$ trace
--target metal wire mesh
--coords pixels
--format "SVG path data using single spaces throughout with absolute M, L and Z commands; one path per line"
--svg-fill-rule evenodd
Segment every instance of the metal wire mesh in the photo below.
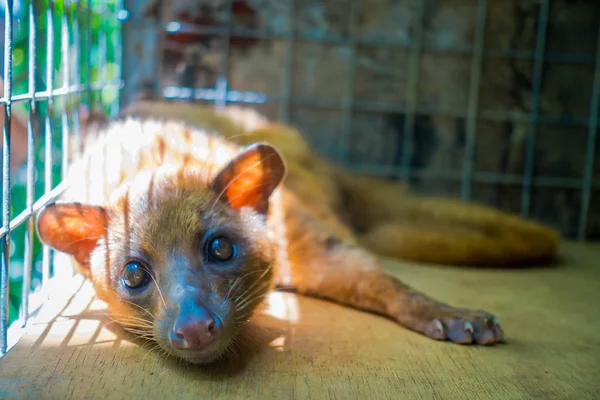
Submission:
M 72 147 L 71 135 L 79 137 L 80 107 L 85 106 L 91 110 L 98 107 L 114 115 L 118 112 L 118 96 L 113 95 L 123 86 L 120 77 L 121 30 L 115 31 L 113 25 L 120 23 L 117 15 L 121 8 L 119 2 L 71 1 L 28 1 L 15 3 L 11 0 L 4 0 L 4 92 L 0 102 L 4 106 L 2 177 L 2 227 L 0 231 L 2 242 L 2 265 L 0 277 L 0 355 L 5 355 L 9 346 L 9 321 L 18 326 L 25 326 L 31 313 L 36 311 L 41 304 L 31 304 L 32 274 L 37 272 L 39 242 L 35 234 L 33 219 L 35 213 L 64 190 L 65 184 L 61 182 L 67 171 L 71 155 L 77 153 L 78 147 Z M 11 139 L 16 132 L 10 128 L 15 126 L 15 106 L 25 105 L 20 120 L 26 127 L 26 174 L 15 174 L 11 167 Z M 47 297 L 46 288 L 52 275 L 51 252 L 47 246 L 41 246 L 41 282 L 34 287 L 42 300 Z M 27 54 L 24 74 L 15 78 L 15 54 Z M 23 283 L 21 292 L 14 295 L 15 304 L 8 302 L 13 279 Z M 19 254 L 15 251 L 21 238 L 12 234 L 25 227 L 23 253 Z M 15 20 L 20 31 L 26 30 L 23 41 L 15 41 Z M 15 86 L 26 79 L 26 85 L 21 85 L 24 93 L 16 93 Z M 21 193 L 19 186 L 24 186 L 24 199 L 12 194 Z M 22 274 L 14 270 L 22 264 Z M 109 43 L 111 60 L 107 59 Z M 46 87 L 41 91 L 40 83 Z M 17 8 L 20 15 L 14 15 Z
M 2 178 L 2 263 L 0 274 L 0 354 L 6 354 L 8 325 L 11 320 L 9 297 L 11 272 L 15 269 L 16 230 L 23 228 L 22 294 L 17 324 L 23 325 L 38 305 L 28 304 L 38 264 L 33 219 L 33 214 L 65 189 L 61 181 L 68 169 L 70 150 L 78 149 L 80 105 L 103 106 L 110 115 L 117 115 L 119 100 L 106 94 L 123 87 L 121 101 L 127 105 L 145 85 L 164 98 L 210 102 L 218 108 L 230 103 L 254 105 L 276 104 L 278 120 L 292 123 L 294 107 L 308 107 L 314 110 L 338 110 L 340 118 L 340 134 L 335 139 L 338 146 L 329 155 L 354 170 L 408 181 L 417 178 L 458 182 L 463 199 L 472 199 L 476 183 L 490 183 L 521 187 L 520 207 L 522 216 L 529 216 L 535 188 L 544 187 L 581 191 L 581 205 L 578 216 L 577 237 L 585 240 L 593 190 L 600 190 L 600 181 L 594 179 L 600 96 L 600 24 L 598 28 L 595 55 L 548 52 L 547 44 L 551 0 L 540 1 L 535 27 L 535 44 L 532 50 L 486 48 L 485 41 L 491 0 L 477 0 L 472 46 L 439 46 L 426 40 L 427 0 L 416 1 L 415 26 L 408 38 L 388 37 L 369 38 L 359 35 L 361 17 L 368 6 L 366 0 L 350 0 L 339 3 L 348 10 L 347 34 L 337 35 L 298 28 L 296 20 L 305 2 L 289 0 L 272 3 L 285 8 L 287 28 L 275 31 L 240 28 L 234 22 L 234 10 L 241 0 L 223 0 L 221 24 L 192 24 L 178 21 L 172 10 L 172 2 L 158 2 L 157 17 L 149 17 L 147 11 L 153 0 L 125 1 L 125 10 L 120 3 L 89 0 L 39 1 L 16 2 L 17 7 L 26 8 L 27 38 L 24 48 L 27 55 L 27 85 L 23 93 L 15 92 L 14 65 L 15 3 L 11 0 L 4 0 L 4 92 L 0 102 L 4 107 Z M 172 85 L 164 83 L 165 35 L 170 32 L 202 35 L 220 40 L 218 71 L 214 86 Z M 231 42 L 238 38 L 282 41 L 286 44 L 280 70 L 280 84 L 277 93 L 230 89 Z M 557 62 L 594 66 L 589 118 L 540 114 L 542 88 L 546 64 Z M 304 41 L 346 49 L 349 66 L 344 79 L 340 79 L 343 95 L 339 100 L 304 96 L 294 92 L 294 76 L 299 72 L 295 62 L 300 46 Z M 418 117 L 424 115 L 465 119 L 466 123 L 462 169 L 417 169 L 411 162 L 416 151 Z M 376 46 L 407 55 L 405 102 L 376 101 L 355 97 L 356 82 L 361 78 L 357 63 L 360 46 Z M 424 52 L 441 53 L 470 57 L 469 78 L 465 88 L 467 101 L 465 109 L 432 107 L 418 103 Z M 482 65 L 488 59 L 532 62 L 531 104 L 527 113 L 482 109 L 481 104 Z M 490 121 L 529 125 L 523 172 L 519 174 L 476 170 L 474 162 L 481 124 Z M 582 178 L 562 177 L 535 172 L 537 133 L 543 125 L 586 128 L 585 164 Z M 353 126 L 360 112 L 403 114 L 399 161 L 374 163 L 353 161 L 350 153 Z M 25 119 L 27 142 L 26 169 L 22 177 L 25 195 L 22 208 L 17 207 L 11 192 L 17 181 L 11 170 L 11 121 L 18 104 L 28 105 Z M 42 300 L 53 271 L 50 248 L 43 247 L 40 266 Z M 109 30 L 111 24 L 125 22 L 123 26 L 124 53 L 120 30 Z M 268 2 L 252 1 L 259 7 L 268 7 Z
M 135 2 L 139 10 L 147 5 L 162 4 L 154 30 L 161 48 L 152 53 L 164 62 L 165 35 L 176 33 L 214 38 L 222 43 L 218 50 L 220 62 L 215 87 L 189 87 L 164 83 L 164 74 L 135 78 L 152 80 L 154 91 L 168 99 L 209 102 L 221 107 L 225 103 L 240 103 L 256 107 L 271 103 L 278 104 L 278 119 L 287 122 L 294 107 L 308 107 L 313 110 L 338 110 L 342 121 L 339 135 L 334 138 L 336 150 L 319 149 L 356 171 L 411 181 L 415 178 L 455 182 L 460 185 L 459 195 L 466 200 L 473 199 L 473 185 L 482 183 L 520 187 L 520 212 L 523 217 L 531 217 L 532 197 L 536 188 L 571 189 L 581 193 L 578 221 L 575 236 L 582 240 L 586 238 L 592 192 L 600 189 L 600 181 L 594 179 L 599 98 L 598 83 L 600 68 L 598 52 L 594 55 L 547 51 L 547 41 L 551 0 L 540 0 L 532 31 L 533 45 L 531 50 L 486 48 L 485 41 L 492 0 L 477 0 L 472 46 L 440 46 L 424 39 L 426 8 L 432 5 L 427 0 L 411 1 L 416 9 L 414 18 L 416 22 L 408 38 L 360 36 L 358 27 L 359 21 L 365 10 L 365 4 L 385 3 L 356 0 L 329 2 L 348 10 L 348 30 L 342 35 L 296 29 L 298 14 L 309 5 L 295 1 L 283 2 L 224 0 L 216 2 L 224 13 L 218 21 L 192 23 L 177 19 L 172 10 L 177 1 L 161 3 L 151 1 Z M 285 40 L 286 49 L 281 69 L 281 84 L 279 93 L 263 93 L 229 90 L 230 43 L 235 39 Z M 345 89 L 340 100 L 304 97 L 293 92 L 294 56 L 301 42 L 314 42 L 323 46 L 336 45 L 347 50 L 350 71 L 338 81 Z M 406 89 L 404 102 L 374 101 L 356 98 L 354 88 L 357 78 L 357 46 L 376 46 L 407 54 Z M 466 56 L 471 58 L 468 84 L 464 89 L 467 94 L 466 109 L 426 107 L 418 103 L 422 56 L 424 52 Z M 461 169 L 419 169 L 410 164 L 415 154 L 415 128 L 417 115 L 464 119 L 466 127 Z M 588 118 L 540 113 L 541 97 L 548 64 L 563 63 L 593 66 L 594 79 Z M 358 163 L 349 158 L 349 146 L 352 140 L 352 128 L 355 116 L 360 112 L 383 113 L 403 113 L 404 119 L 399 162 Z M 529 108 L 527 112 L 520 112 L 484 109 L 479 105 L 484 60 L 528 61 L 532 64 Z M 535 171 L 538 131 L 545 126 L 587 128 L 587 144 L 584 170 L 580 179 Z M 521 173 L 482 171 L 473 167 L 481 123 L 490 121 L 518 124 L 529 127 L 525 148 Z M 287 26 L 277 31 L 240 27 L 233 23 L 231 9 L 244 3 L 256 8 L 281 7 L 287 9 Z M 143 39 L 131 32 L 129 49 Z M 139 19 L 128 30 L 143 23 Z M 600 43 L 600 25 L 597 34 Z M 125 70 L 131 70 L 126 62 Z

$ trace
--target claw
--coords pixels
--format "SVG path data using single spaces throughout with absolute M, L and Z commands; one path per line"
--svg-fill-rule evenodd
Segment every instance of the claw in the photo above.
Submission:
M 436 319 L 435 318 L 434 323 L 437 331 L 438 331 L 443 335 L 444 333 L 444 329 L 442 324 L 440 320 Z
M 472 334 L 474 331 L 474 329 L 472 325 L 469 321 L 466 321 L 464 325 L 464 330 L 470 332 Z

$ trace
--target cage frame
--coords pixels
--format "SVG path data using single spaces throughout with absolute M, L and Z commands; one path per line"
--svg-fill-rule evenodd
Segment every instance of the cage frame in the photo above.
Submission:
M 54 87 L 52 61 L 45 68 L 46 78 L 50 85 L 46 90 L 37 90 L 34 73 L 41 68 L 35 61 L 37 35 L 35 1 L 30 2 L 27 15 L 30 21 L 28 53 L 29 57 L 29 84 L 27 93 L 14 95 L 13 90 L 13 0 L 5 0 L 4 92 L 0 101 L 4 108 L 2 177 L 3 181 L 1 238 L 2 242 L 2 263 L 0 267 L 0 358 L 9 350 L 8 301 L 11 230 L 26 223 L 23 299 L 16 327 L 25 327 L 30 316 L 48 297 L 47 289 L 50 276 L 51 250 L 44 245 L 42 286 L 35 305 L 30 300 L 30 291 L 35 213 L 62 193 L 66 187 L 64 181 L 53 187 L 51 176 L 54 153 L 50 141 L 54 134 L 50 120 L 53 99 L 67 96 L 78 106 L 81 95 L 111 87 L 120 89 L 120 102 L 125 105 L 133 100 L 135 91 L 149 79 L 155 91 L 165 98 L 203 101 L 221 107 L 231 103 L 254 105 L 274 102 L 278 104 L 279 119 L 283 122 L 291 122 L 292 107 L 297 105 L 317 108 L 341 110 L 342 141 L 336 159 L 353 170 L 408 180 L 413 177 L 440 178 L 461 183 L 461 197 L 466 200 L 471 199 L 472 183 L 478 182 L 517 185 L 522 187 L 521 214 L 528 217 L 533 186 L 578 189 L 582 194 L 577 239 L 585 241 L 592 190 L 600 190 L 600 181 L 592 179 L 598 138 L 600 103 L 600 23 L 598 29 L 595 57 L 569 54 L 548 53 L 545 48 L 551 0 L 541 0 L 534 51 L 503 51 L 486 49 L 484 44 L 488 0 L 477 0 L 476 26 L 473 47 L 433 48 L 426 46 L 423 39 L 424 31 L 425 0 L 420 0 L 414 37 L 408 41 L 358 38 L 357 32 L 362 0 L 350 0 L 349 37 L 313 36 L 296 32 L 293 16 L 301 1 L 286 0 L 290 24 L 284 35 L 237 29 L 233 24 L 232 12 L 234 0 L 227 0 L 224 27 L 201 26 L 196 29 L 224 39 L 227 44 L 223 49 L 216 88 L 201 87 L 186 91 L 179 87 L 163 87 L 161 80 L 162 62 L 156 63 L 164 51 L 164 35 L 171 21 L 167 2 L 162 2 L 158 21 L 143 17 L 142 12 L 152 0 L 125 0 L 113 17 L 121 22 L 119 61 L 121 65 L 121 77 L 116 81 L 81 82 L 78 69 L 64 68 L 61 87 Z M 299 40 L 310 40 L 325 44 L 337 44 L 349 47 L 351 64 L 342 102 L 295 97 L 292 83 L 295 47 Z M 228 84 L 229 44 L 233 36 L 286 40 L 286 47 L 280 93 L 276 95 L 230 90 Z M 356 73 L 356 52 L 359 45 L 387 46 L 408 51 L 408 82 L 405 105 L 388 102 L 357 101 L 353 96 Z M 423 51 L 440 51 L 471 56 L 467 110 L 423 110 L 417 106 L 419 67 Z M 462 117 L 468 122 L 462 171 L 425 171 L 412 168 L 410 162 L 414 149 L 415 116 L 422 113 L 441 116 Z M 357 111 L 403 111 L 406 115 L 400 165 L 349 165 L 349 145 L 353 114 Z M 533 61 L 532 107 L 529 114 L 479 110 L 479 92 L 483 59 L 487 57 L 509 58 Z M 549 117 L 538 114 L 544 62 L 564 62 L 593 65 L 594 70 L 588 119 L 566 119 L 559 116 Z M 473 165 L 478 123 L 482 120 L 520 122 L 530 124 L 532 132 L 527 142 L 525 171 L 523 175 L 482 172 L 474 171 Z M 534 175 L 536 129 L 542 124 L 573 126 L 587 128 L 587 145 L 583 179 L 574 179 Z M 30 103 L 30 111 L 27 118 L 27 195 L 26 208 L 15 216 L 11 215 L 11 177 L 10 152 L 12 105 L 21 102 Z M 35 121 L 39 101 L 47 100 L 44 131 L 45 142 L 44 193 L 38 196 L 34 189 L 36 136 Z M 61 25 L 61 55 L 69 59 L 68 36 L 75 36 L 74 42 L 81 43 L 80 25 L 64 16 Z M 68 143 L 70 135 L 79 136 L 78 108 L 60 114 L 63 143 Z M 68 151 L 63 146 L 61 169 L 64 178 L 69 166 Z M 91 12 L 91 0 L 59 0 L 66 4 L 77 3 Z M 47 48 L 53 49 L 57 41 L 51 32 L 46 38 Z M 49 32 L 55 31 L 51 6 L 48 14 Z M 89 22 L 85 31 L 85 39 L 90 47 L 91 36 Z M 87 51 L 87 67 L 91 68 L 91 52 Z M 140 46 L 143 57 L 133 50 L 136 46 Z M 77 59 L 82 56 L 76 45 Z M 48 59 L 54 56 L 49 50 Z
M 82 95 L 87 94 L 89 98 L 90 108 L 94 108 L 94 97 L 90 94 L 110 88 L 120 90 L 124 84 L 121 79 L 107 81 L 101 72 L 97 81 L 82 82 L 78 68 L 81 55 L 79 47 L 84 39 L 86 43 L 87 78 L 91 76 L 92 39 L 90 22 L 91 14 L 98 13 L 122 22 L 123 16 L 114 15 L 105 9 L 93 9 L 92 0 L 49 0 L 45 11 L 46 23 L 46 63 L 45 68 L 46 87 L 44 91 L 36 87 L 36 72 L 43 68 L 36 63 L 37 40 L 39 36 L 37 20 L 40 16 L 36 0 L 27 1 L 26 12 L 29 24 L 27 45 L 28 63 L 28 88 L 26 93 L 13 95 L 14 0 L 4 0 L 4 90 L 0 102 L 4 107 L 2 177 L 2 225 L 0 232 L 2 259 L 0 270 L 0 357 L 4 356 L 17 341 L 20 330 L 25 327 L 30 318 L 48 298 L 48 283 L 51 279 L 51 249 L 43 244 L 42 257 L 42 283 L 32 302 L 31 279 L 33 263 L 33 244 L 35 236 L 34 215 L 46 205 L 60 196 L 67 187 L 65 180 L 70 162 L 70 139 L 73 134 L 76 139 L 80 136 L 79 115 Z M 11 216 L 11 123 L 13 105 L 21 102 L 30 104 L 26 119 L 27 141 L 26 172 L 26 207 L 15 216 Z M 22 224 L 26 225 L 23 271 L 23 285 L 18 319 L 8 326 L 9 274 L 11 251 L 11 232 Z M 52 106 L 56 98 L 65 102 L 65 106 L 58 117 L 61 128 L 61 182 L 53 186 L 52 172 L 55 155 L 52 143 L 55 134 L 53 124 L 57 119 Z M 79 18 L 71 18 L 70 11 L 65 11 L 60 19 L 60 34 L 57 39 L 54 34 L 56 28 L 54 10 L 59 2 L 66 8 L 72 6 L 78 11 L 87 13 L 87 23 L 84 38 L 80 38 Z M 43 172 L 44 194 L 36 194 L 34 185 L 36 172 L 35 166 L 37 145 L 36 132 L 44 137 L 44 165 Z M 55 87 L 54 54 L 58 44 L 60 48 L 61 60 L 70 60 L 62 65 L 61 85 Z M 36 126 L 40 100 L 46 102 L 43 126 Z M 71 41 L 77 64 L 73 72 L 70 68 L 71 52 Z M 120 33 L 115 44 L 118 53 L 122 52 Z M 107 59 L 101 57 L 99 68 L 103 70 Z M 100 48 L 99 53 L 105 53 L 106 48 Z M 113 113 L 119 112 L 117 104 Z

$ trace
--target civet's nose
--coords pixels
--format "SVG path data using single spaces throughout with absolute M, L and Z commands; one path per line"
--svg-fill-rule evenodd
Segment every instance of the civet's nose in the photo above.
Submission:
M 184 300 L 181 305 L 179 313 L 175 321 L 171 332 L 170 339 L 171 343 L 175 348 L 183 350 L 201 350 L 209 346 L 216 341 L 223 330 L 223 326 L 222 321 L 208 309 L 195 301 Z

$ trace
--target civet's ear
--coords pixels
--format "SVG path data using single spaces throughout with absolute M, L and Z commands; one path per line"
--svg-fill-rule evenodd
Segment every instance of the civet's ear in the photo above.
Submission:
M 89 257 L 97 242 L 102 236 L 106 235 L 108 222 L 107 214 L 104 208 L 97 206 L 86 205 L 78 203 L 52 203 L 43 208 L 37 215 L 37 229 L 40 240 L 45 244 L 56 250 L 69 254 L 75 258 L 82 268 L 89 268 Z
M 211 188 L 215 192 L 232 207 L 238 209 L 244 207 L 249 207 L 261 214 L 266 214 L 268 210 L 268 202 L 271 195 L 284 178 L 286 171 L 285 163 L 279 152 L 271 145 L 264 143 L 258 143 L 249 146 L 221 170 L 212 183 Z

